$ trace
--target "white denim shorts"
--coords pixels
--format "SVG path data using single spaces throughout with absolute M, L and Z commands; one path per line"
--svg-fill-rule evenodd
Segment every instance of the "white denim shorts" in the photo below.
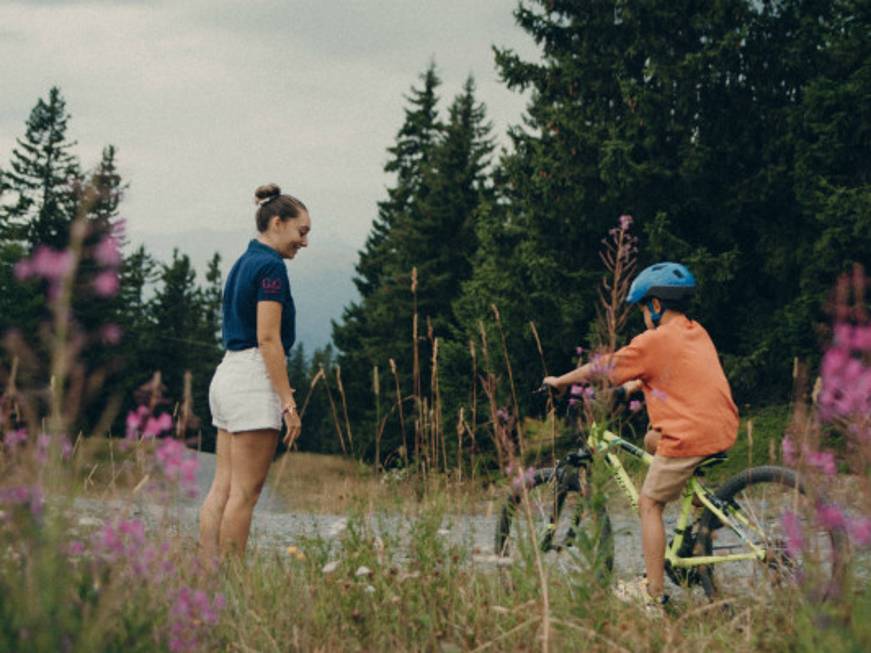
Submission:
M 257 347 L 238 351 L 227 351 L 222 361 L 218 366 L 210 385 L 209 400 L 214 426 L 231 433 L 235 432 L 268 429 L 280 430 L 282 421 L 280 399 L 274 390 L 261 354 Z

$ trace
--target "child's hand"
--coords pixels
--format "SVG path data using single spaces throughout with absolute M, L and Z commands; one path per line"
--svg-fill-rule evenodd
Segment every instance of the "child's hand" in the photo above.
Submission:
M 557 377 L 553 376 L 548 376 L 543 379 L 542 384 L 550 386 L 558 390 L 562 387 L 560 384 Z
M 635 379 L 637 380 L 632 380 L 625 383 L 621 386 L 625 391 L 627 396 L 630 396 L 634 393 L 642 391 L 643 387 L 643 381 Z

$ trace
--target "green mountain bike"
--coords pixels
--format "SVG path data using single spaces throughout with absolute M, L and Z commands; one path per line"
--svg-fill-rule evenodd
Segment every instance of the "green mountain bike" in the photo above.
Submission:
M 812 513 L 802 505 L 810 500 L 794 470 L 770 465 L 748 468 L 729 479 L 714 492 L 702 482 L 707 471 L 726 460 L 726 454 L 716 454 L 705 458 L 683 490 L 675 527 L 666 549 L 666 575 L 680 586 L 701 586 L 708 597 L 717 595 L 721 585 L 735 592 L 758 592 L 762 580 L 773 588 L 812 571 L 824 593 L 837 586 L 846 560 L 846 540 L 843 531 L 821 529 L 813 523 L 802 523 L 801 547 L 783 530 L 784 514 L 805 515 Z M 592 479 L 595 465 L 606 465 L 605 479 L 613 479 L 637 515 L 638 491 L 620 460 L 626 455 L 649 467 L 653 456 L 625 439 L 594 423 L 585 434 L 581 431 L 577 448 L 551 466 L 538 469 L 517 480 L 500 512 L 495 532 L 495 554 L 509 557 L 524 543 L 533 540 L 544 553 L 580 546 L 600 571 L 611 572 L 614 562 L 614 532 L 607 508 L 607 490 L 594 495 Z M 529 499 L 529 513 L 521 509 L 524 495 Z

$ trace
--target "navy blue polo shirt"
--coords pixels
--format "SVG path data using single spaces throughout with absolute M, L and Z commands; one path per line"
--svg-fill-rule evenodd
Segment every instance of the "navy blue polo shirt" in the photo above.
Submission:
M 295 341 L 295 309 L 286 267 L 283 259 L 277 251 L 255 239 L 250 241 L 248 248 L 233 266 L 228 276 L 223 295 L 223 321 L 222 332 L 224 345 L 227 350 L 236 351 L 258 346 L 256 325 L 257 303 L 261 301 L 274 301 L 282 304 L 281 325 L 281 339 L 285 354 L 289 352 Z

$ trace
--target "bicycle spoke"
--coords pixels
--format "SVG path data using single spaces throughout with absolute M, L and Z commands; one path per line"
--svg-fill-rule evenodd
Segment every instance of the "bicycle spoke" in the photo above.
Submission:
M 758 593 L 768 588 L 775 589 L 806 575 L 812 570 L 824 578 L 832 576 L 837 557 L 832 533 L 815 528 L 811 523 L 801 523 L 806 546 L 794 551 L 788 547 L 788 538 L 783 527 L 783 515 L 789 511 L 801 518 L 812 513 L 811 499 L 800 493 L 793 484 L 792 477 L 775 470 L 757 478 L 747 475 L 745 486 L 738 488 L 730 498 L 748 523 L 744 525 L 737 517 L 732 520 L 743 525 L 737 528 L 756 546 L 765 551 L 764 561 L 750 560 L 722 562 L 713 566 L 719 587 L 735 593 Z M 751 552 L 752 548 L 727 523 L 715 530 L 709 550 L 711 554 L 724 556 Z

